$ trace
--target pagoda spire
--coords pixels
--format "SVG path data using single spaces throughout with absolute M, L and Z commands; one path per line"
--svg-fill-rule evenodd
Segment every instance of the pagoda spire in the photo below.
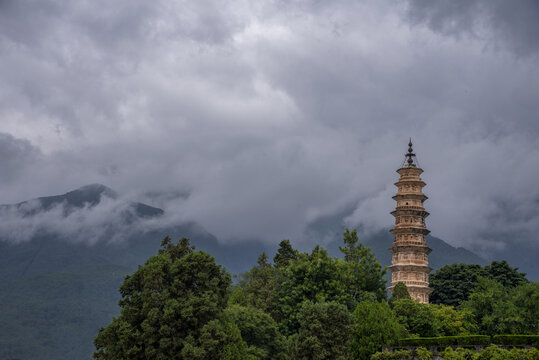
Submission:
M 397 202 L 395 210 L 391 213 L 395 218 L 395 226 L 391 231 L 395 238 L 392 248 L 389 249 L 392 254 L 392 264 L 390 268 L 392 275 L 391 285 L 388 289 L 391 293 L 397 282 L 402 282 L 406 285 L 413 300 L 423 303 L 428 303 L 430 291 L 428 275 L 432 269 L 428 266 L 428 255 L 431 251 L 426 242 L 426 237 L 430 231 L 426 228 L 425 219 L 429 214 L 422 205 L 427 198 L 421 190 L 425 185 L 420 176 L 423 171 L 414 161 L 415 155 L 413 151 L 412 142 L 410 138 L 408 151 L 405 155 L 405 164 L 397 172 L 400 176 L 399 180 L 394 184 L 398 187 L 397 194 L 392 198 Z
M 411 138 L 410 138 L 408 146 L 409 146 L 408 151 L 404 156 L 409 158 L 407 160 L 408 166 L 413 166 L 414 161 L 413 158 L 417 156 L 413 153 L 413 146 Z

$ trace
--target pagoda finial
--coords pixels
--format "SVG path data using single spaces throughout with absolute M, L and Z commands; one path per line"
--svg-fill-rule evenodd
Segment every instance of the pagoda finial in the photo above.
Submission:
M 408 166 L 412 166 L 414 161 L 413 158 L 413 157 L 417 156 L 413 153 L 413 147 L 412 149 L 413 144 L 412 143 L 411 138 L 410 138 L 408 146 L 409 146 L 408 151 L 409 152 L 404 155 L 407 157 L 408 157 L 407 164 L 408 162 Z

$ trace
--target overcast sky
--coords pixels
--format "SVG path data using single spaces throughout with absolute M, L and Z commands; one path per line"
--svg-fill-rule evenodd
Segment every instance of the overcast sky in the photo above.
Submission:
M 507 246 L 502 239 L 539 244 L 539 4 L 538 0 L 366 1 L 330 0 L 198 0 L 184 1 L 162 0 L 75 1 L 59 0 L 0 0 L 0 203 L 14 203 L 39 196 L 59 194 L 90 183 L 102 183 L 129 197 L 150 201 L 142 195 L 151 192 L 191 193 L 188 198 L 170 196 L 155 203 L 180 220 L 195 220 L 223 241 L 252 238 L 275 242 L 285 237 L 304 242 L 306 225 L 355 205 L 345 220 L 347 225 L 371 231 L 392 226 L 396 171 L 401 166 L 410 136 L 424 172 L 431 233 L 454 245 L 485 250 Z

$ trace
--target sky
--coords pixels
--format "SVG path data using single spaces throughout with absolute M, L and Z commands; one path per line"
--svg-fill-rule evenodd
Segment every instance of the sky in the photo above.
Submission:
M 198 0 L 184 1 L 162 0 L 75 1 L 59 0 L 0 0 L 0 203 L 15 203 L 41 196 L 59 194 L 93 183 L 105 184 L 126 197 L 164 208 L 175 221 L 196 221 L 224 242 L 255 238 L 273 244 L 284 238 L 303 243 L 318 241 L 305 234 L 309 225 L 335 214 L 343 214 L 343 223 L 366 234 L 391 227 L 397 169 L 402 165 L 409 138 L 413 140 L 429 198 L 425 205 L 431 215 L 426 222 L 432 234 L 455 246 L 463 246 L 484 253 L 503 250 L 517 243 L 539 248 L 539 31 L 539 3 L 535 0 L 398 0 L 392 1 L 308 0 Z

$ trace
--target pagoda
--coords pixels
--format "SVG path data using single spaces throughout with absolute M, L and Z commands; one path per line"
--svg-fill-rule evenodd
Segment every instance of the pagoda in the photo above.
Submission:
M 391 286 L 387 289 L 391 292 L 398 282 L 405 283 L 412 299 L 421 303 L 428 303 L 431 290 L 429 286 L 429 274 L 432 269 L 428 264 L 428 255 L 431 251 L 426 242 L 426 237 L 430 231 L 426 228 L 425 219 L 429 214 L 422 205 L 427 198 L 421 190 L 426 184 L 421 180 L 420 176 L 423 171 L 418 165 L 413 150 L 410 138 L 408 153 L 405 154 L 405 161 L 402 167 L 396 171 L 401 176 L 395 184 L 398 189 L 396 195 L 392 198 L 397 202 L 396 209 L 391 213 L 395 218 L 395 226 L 390 231 L 394 236 L 393 246 L 389 250 L 392 254 L 392 264 L 390 268 L 392 275 Z

